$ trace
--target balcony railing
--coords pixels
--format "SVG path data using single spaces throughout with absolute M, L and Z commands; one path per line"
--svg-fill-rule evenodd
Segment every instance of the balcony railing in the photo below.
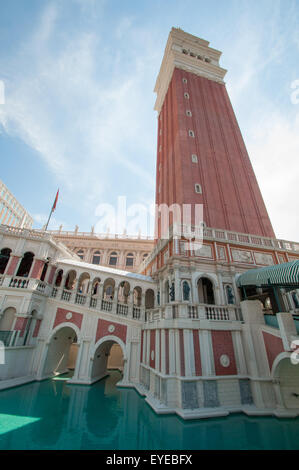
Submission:
M 147 322 L 151 322 L 163 319 L 185 319 L 187 318 L 196 320 L 227 321 L 242 321 L 239 307 L 234 305 L 224 305 L 224 306 L 204 304 L 196 304 L 191 305 L 185 302 L 177 302 L 173 304 L 169 304 L 165 306 L 146 310 L 145 321 Z

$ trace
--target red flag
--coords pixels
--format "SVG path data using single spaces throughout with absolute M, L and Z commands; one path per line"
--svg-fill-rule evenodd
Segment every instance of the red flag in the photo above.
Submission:
M 58 199 L 59 189 L 58 189 L 55 199 L 52 209 L 52 211 L 54 211 L 56 207 L 57 201 Z

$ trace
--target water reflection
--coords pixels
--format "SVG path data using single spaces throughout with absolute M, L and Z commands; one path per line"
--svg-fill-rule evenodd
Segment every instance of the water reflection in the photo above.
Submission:
M 298 449 L 299 419 L 278 419 L 270 417 L 250 417 L 240 414 L 223 418 L 207 419 L 186 422 L 174 415 L 160 416 L 156 415 L 140 396 L 134 390 L 117 388 L 114 386 L 120 379 L 120 373 L 112 371 L 110 377 L 91 386 L 69 385 L 63 380 L 47 380 L 0 392 L 0 449 L 7 449 L 220 449 Z M 38 420 L 24 419 L 24 425 L 20 426 L 20 417 L 40 418 Z M 18 418 L 18 427 L 13 425 Z

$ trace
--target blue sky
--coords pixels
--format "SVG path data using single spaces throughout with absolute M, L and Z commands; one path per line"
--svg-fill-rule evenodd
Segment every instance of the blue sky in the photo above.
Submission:
M 228 70 L 226 81 L 231 100 L 277 236 L 288 240 L 298 240 L 298 189 L 299 105 L 291 101 L 292 83 L 299 78 L 299 0 L 248 0 L 212 0 L 208 2 L 199 0 L 129 0 L 3 0 L 0 4 L 0 79 L 5 83 L 5 104 L 0 104 L 0 135 L 1 179 L 35 219 L 35 228 L 44 224 L 58 188 L 61 194 L 49 228 L 56 228 L 62 223 L 65 230 L 72 230 L 77 224 L 80 231 L 87 231 L 97 223 L 96 208 L 100 203 L 116 204 L 117 196 L 126 196 L 128 205 L 135 203 L 148 204 L 154 200 L 156 146 L 156 114 L 153 108 L 155 100 L 153 90 L 170 28 L 174 26 L 208 40 L 211 46 L 222 51 L 221 65 Z

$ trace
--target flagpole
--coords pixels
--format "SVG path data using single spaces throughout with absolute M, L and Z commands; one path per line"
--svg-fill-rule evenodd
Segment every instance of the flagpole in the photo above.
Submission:
M 52 214 L 54 211 L 56 207 L 57 201 L 58 200 L 59 188 L 58 191 L 57 191 L 55 199 L 50 212 L 47 222 L 45 226 L 44 231 L 46 231 L 48 227 L 49 222 Z
M 52 206 L 48 219 L 48 220 L 44 229 L 45 232 L 47 230 L 50 219 L 53 212 L 53 206 Z

